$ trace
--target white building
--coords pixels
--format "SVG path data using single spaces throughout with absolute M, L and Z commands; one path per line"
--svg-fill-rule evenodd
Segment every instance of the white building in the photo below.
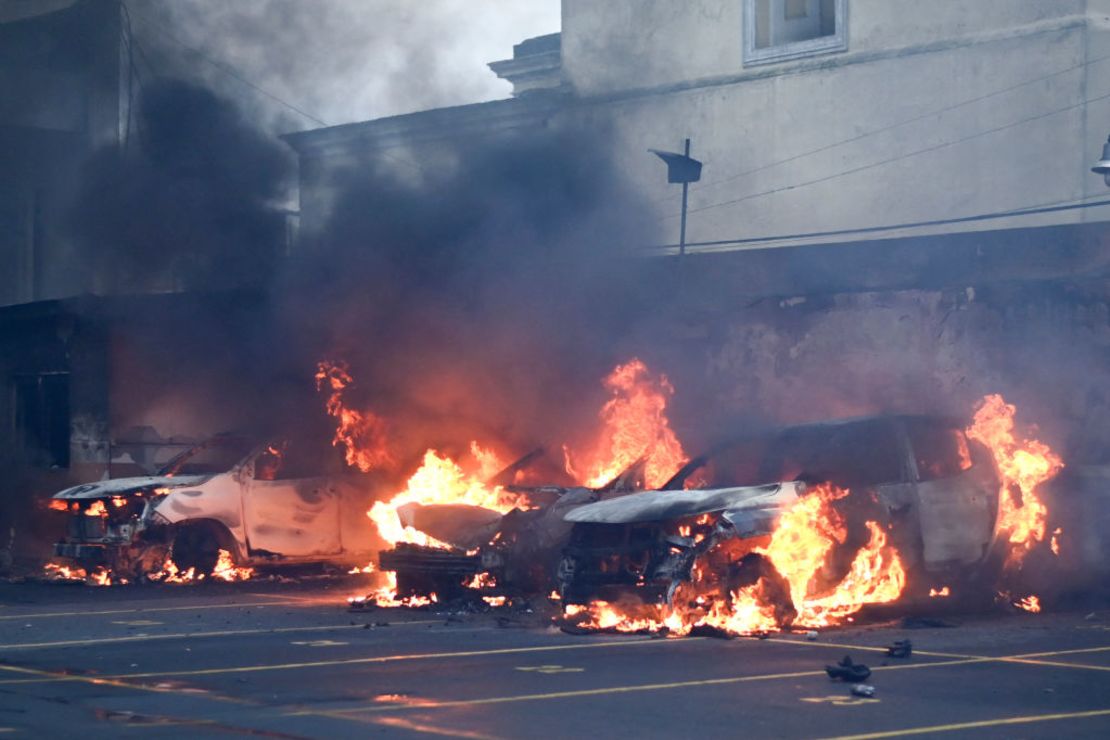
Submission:
M 514 83 L 514 99 L 442 109 L 290 135 L 302 161 L 302 226 L 309 234 L 327 215 L 329 174 L 357 155 L 400 161 L 435 157 L 438 142 L 456 142 L 470 136 L 496 136 L 508 128 L 587 124 L 616 131 L 614 157 L 653 205 L 659 245 L 677 242 L 680 195 L 648 148 L 681 150 L 684 137 L 692 138 L 692 155 L 705 163 L 701 182 L 690 187 L 688 239 L 691 254 L 748 250 L 743 273 L 765 276 L 770 291 L 818 289 L 822 280 L 846 286 L 943 283 L 954 270 L 970 280 L 1090 271 L 1104 262 L 1100 222 L 1110 217 L 1110 207 L 1077 207 L 1110 198 L 1110 189 L 1090 171 L 1110 130 L 1110 0 L 689 0 L 563 0 L 562 33 L 519 44 L 512 60 L 490 64 L 496 73 Z M 847 254 L 863 255 L 874 275 L 835 275 Z M 994 214 L 1047 206 L 1051 211 L 1003 217 Z M 788 276 L 801 255 L 813 270 Z M 814 249 L 769 250 L 820 244 Z

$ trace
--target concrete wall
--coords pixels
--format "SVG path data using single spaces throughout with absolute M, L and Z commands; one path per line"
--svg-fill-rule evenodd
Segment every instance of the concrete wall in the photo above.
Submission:
M 1070 465 L 1103 463 L 1110 452 L 1110 330 L 1107 285 L 1104 280 L 1090 283 L 1023 284 L 976 286 L 940 291 L 910 290 L 785 298 L 687 316 L 670 333 L 656 334 L 654 361 L 669 372 L 676 388 L 673 417 L 682 439 L 692 448 L 711 443 L 720 435 L 742 431 L 746 424 L 784 424 L 880 413 L 932 413 L 969 418 L 985 393 L 1001 393 L 1019 408 L 1018 422 L 1038 425 L 1038 435 L 1061 452 Z

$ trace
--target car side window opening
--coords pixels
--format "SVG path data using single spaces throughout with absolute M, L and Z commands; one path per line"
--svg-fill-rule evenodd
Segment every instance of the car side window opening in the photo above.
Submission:
M 926 420 L 913 420 L 906 425 L 913 451 L 918 473 L 919 480 L 926 481 L 955 476 L 973 466 L 972 449 L 965 434 L 961 429 Z
M 254 463 L 254 479 L 260 481 L 274 481 L 314 478 L 326 476 L 330 456 L 326 451 L 307 444 L 282 441 L 269 444 L 257 456 Z
M 876 421 L 815 426 L 790 430 L 780 436 L 765 459 L 762 477 L 768 480 L 798 480 L 812 484 L 827 482 L 849 488 L 902 481 L 904 477 L 901 449 L 897 437 L 890 425 Z

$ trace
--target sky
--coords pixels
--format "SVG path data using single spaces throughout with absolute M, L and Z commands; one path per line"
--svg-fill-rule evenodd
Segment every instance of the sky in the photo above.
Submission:
M 511 58 L 513 43 L 560 30 L 560 0 L 237 0 L 126 0 L 135 39 L 136 68 L 140 79 L 170 74 L 198 79 L 240 102 L 280 132 L 319 127 L 318 121 L 333 125 L 432 108 L 509 97 L 511 87 L 485 67 L 488 62 Z

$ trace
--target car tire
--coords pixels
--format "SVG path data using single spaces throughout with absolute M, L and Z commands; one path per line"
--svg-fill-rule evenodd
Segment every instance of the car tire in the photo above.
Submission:
M 171 559 L 182 573 L 192 567 L 196 575 L 210 575 L 215 569 L 219 556 L 219 543 L 216 537 L 207 528 L 199 526 L 185 526 L 178 529 L 174 537 L 171 552 Z

